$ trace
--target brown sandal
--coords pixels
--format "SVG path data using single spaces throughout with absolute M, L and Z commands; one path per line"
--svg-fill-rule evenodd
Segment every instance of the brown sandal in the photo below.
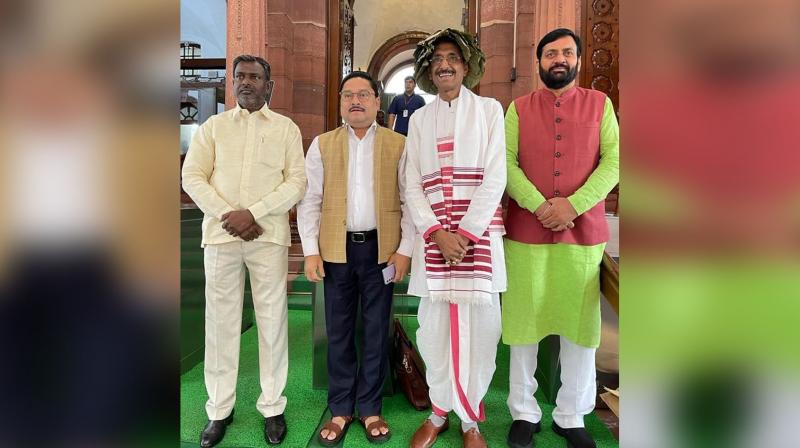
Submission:
M 371 417 L 376 417 L 374 416 L 370 416 L 366 417 L 360 417 L 360 420 L 365 429 L 367 440 L 372 443 L 381 444 L 387 441 L 391 438 L 391 433 L 387 422 L 380 416 L 376 416 L 379 418 L 368 425 L 367 426 L 366 420 Z M 387 428 L 387 432 L 384 434 L 379 431 L 383 428 Z M 378 435 L 374 436 L 372 434 L 373 429 L 378 431 Z
M 333 417 L 327 422 L 323 426 L 318 435 L 318 440 L 322 445 L 329 446 L 335 446 L 340 443 L 346 434 L 350 424 L 353 420 L 352 416 L 341 416 L 345 421 L 343 428 L 333 422 Z M 334 439 L 330 440 L 322 436 L 321 432 L 326 429 L 331 433 L 334 434 Z

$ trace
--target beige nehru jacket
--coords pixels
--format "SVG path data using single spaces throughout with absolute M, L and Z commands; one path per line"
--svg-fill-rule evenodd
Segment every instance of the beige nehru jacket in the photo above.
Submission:
M 349 141 L 347 128 L 343 126 L 319 136 L 319 147 L 324 169 L 322 208 L 319 231 L 319 249 L 321 257 L 327 262 L 346 263 L 347 200 Z M 374 196 L 378 235 L 378 263 L 385 263 L 391 255 L 397 251 L 401 237 L 401 205 L 398 181 L 398 164 L 404 151 L 405 139 L 402 135 L 382 127 L 377 127 L 374 143 L 373 166 Z

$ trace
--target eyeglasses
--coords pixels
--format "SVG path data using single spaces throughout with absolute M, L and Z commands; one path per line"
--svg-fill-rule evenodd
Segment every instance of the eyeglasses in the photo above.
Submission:
M 440 65 L 446 59 L 449 64 L 454 64 L 458 63 L 462 61 L 462 57 L 456 54 L 451 53 L 446 56 L 438 55 L 431 57 L 431 61 L 433 65 Z
M 366 101 L 371 98 L 375 96 L 374 92 L 366 90 L 363 90 L 355 93 L 348 91 L 344 91 L 340 92 L 340 96 L 343 101 L 347 102 L 351 102 L 356 95 L 361 102 Z

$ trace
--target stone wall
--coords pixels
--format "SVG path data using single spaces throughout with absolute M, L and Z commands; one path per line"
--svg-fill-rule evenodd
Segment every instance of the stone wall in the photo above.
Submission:
M 514 65 L 514 0 L 491 0 L 480 2 L 480 40 L 481 46 L 487 57 L 486 72 L 480 84 L 480 95 L 497 98 L 505 108 L 516 98 L 530 92 L 539 86 L 538 71 L 535 66 L 535 49 L 539 39 L 550 30 L 560 27 L 567 27 L 579 32 L 581 0 L 517 0 L 516 80 L 512 81 L 511 76 Z
M 315 136 L 325 132 L 325 79 L 327 31 L 326 2 L 322 0 L 228 0 L 228 66 L 239 53 L 250 53 L 265 57 L 271 66 L 275 89 L 270 105 L 272 109 L 293 119 L 300 128 L 306 150 Z M 231 83 L 227 91 L 226 103 L 229 108 L 235 104 Z M 239 28 L 246 30 L 240 39 L 238 33 Z

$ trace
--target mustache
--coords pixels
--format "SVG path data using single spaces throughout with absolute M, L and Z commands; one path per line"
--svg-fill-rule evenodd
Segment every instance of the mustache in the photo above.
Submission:
M 558 63 L 560 64 L 555 64 L 548 70 L 551 71 L 557 68 L 565 68 L 566 70 L 570 70 L 571 68 L 568 64 L 564 64 Z
M 365 109 L 361 106 L 354 105 L 349 108 L 349 111 L 357 111 L 355 110 L 361 111 L 365 111 Z
M 455 74 L 455 70 L 451 69 L 440 69 L 435 72 L 435 75 L 439 75 L 445 73 L 451 74 Z

